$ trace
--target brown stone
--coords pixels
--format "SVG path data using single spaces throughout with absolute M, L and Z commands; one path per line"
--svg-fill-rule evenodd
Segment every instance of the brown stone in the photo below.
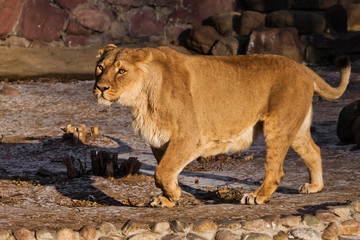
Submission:
M 336 30 L 345 32 L 348 31 L 359 31 L 360 29 L 360 3 L 351 3 L 349 4 L 339 5 L 335 5 L 328 9 L 327 12 L 327 16 L 331 24 Z
M 14 237 L 18 240 L 35 240 L 35 238 L 34 233 L 25 228 L 22 228 L 14 232 Z
M 217 32 L 212 26 L 197 26 L 192 29 L 191 30 L 187 38 L 186 39 L 186 45 L 190 48 L 205 54 L 209 54 L 212 48 L 216 42 L 217 41 L 221 39 L 221 37 Z
M 350 31 L 360 31 L 360 4 L 351 4 L 353 5 L 349 5 L 346 7 L 347 13 L 347 30 Z
M 64 229 L 62 229 L 56 233 L 56 239 L 67 240 L 74 240 L 75 238 L 75 233 L 72 229 L 66 228 Z
M 32 1 L 26 1 L 24 4 L 22 15 L 20 22 L 20 27 L 22 35 L 29 40 L 36 40 L 40 41 L 49 42 L 59 40 L 60 32 L 63 28 L 65 20 L 65 12 L 62 10 L 55 7 L 51 6 L 48 0 L 36 0 Z
M 128 220 L 121 229 L 123 233 L 123 234 L 128 235 L 132 235 L 141 232 L 147 231 L 151 228 L 146 224 L 135 220 Z
M 333 222 L 336 218 L 336 217 L 333 212 L 329 211 L 331 210 L 326 210 L 320 209 L 316 211 L 315 216 L 320 220 L 326 222 Z
M 239 54 L 239 42 L 237 38 L 233 37 L 224 37 L 226 38 L 221 38 L 213 47 L 211 51 L 211 52 L 213 55 L 224 56 L 228 56 L 235 55 Z
M 281 225 L 287 227 L 292 228 L 299 225 L 300 221 L 301 221 L 301 217 L 300 216 L 288 215 L 290 216 L 285 216 L 279 219 L 275 220 L 275 224 L 277 225 Z
M 241 23 L 240 22 L 241 14 L 238 12 L 229 12 L 225 13 L 220 13 L 213 16 L 209 18 L 209 22 L 220 34 L 225 35 L 225 34 L 233 32 L 235 28 L 233 27 Z
M 355 200 L 350 204 L 353 206 L 356 213 L 360 213 L 360 200 Z
M 181 0 L 155 0 L 155 5 L 158 6 L 163 6 L 161 7 L 168 6 L 179 6 L 181 4 Z
M 343 206 L 330 206 L 328 207 L 330 211 L 334 213 L 337 216 L 342 219 L 348 219 L 350 217 L 351 213 L 351 207 L 347 205 Z
M 338 1 L 336 0 L 316 0 L 318 1 L 310 0 L 292 0 L 290 1 L 289 1 L 291 10 L 292 9 L 311 10 L 324 10 L 329 8 L 338 3 Z
M 268 225 L 265 220 L 261 219 L 256 219 L 258 220 L 250 220 L 243 223 L 243 228 L 244 230 L 253 231 L 261 231 L 267 229 L 268 229 Z
M 236 7 L 236 0 L 205 0 L 199 1 L 187 0 L 183 0 L 183 4 L 184 6 L 189 8 L 190 13 L 189 14 L 189 23 L 196 24 L 194 25 L 199 25 L 203 22 L 202 21 L 218 13 L 228 12 L 235 11 Z
M 99 10 L 94 6 L 88 6 L 88 7 L 81 9 L 77 9 L 73 10 L 70 16 L 70 19 L 79 23 L 83 26 L 87 28 L 89 28 L 99 32 L 103 32 L 109 29 L 111 25 L 112 21 L 112 17 L 106 12 Z
M 256 30 L 251 33 L 248 47 L 247 54 L 276 54 L 285 56 L 294 60 L 298 62 L 302 62 L 304 54 L 304 48 L 299 39 L 297 31 L 295 28 L 268 28 L 266 29 Z
M 338 228 L 336 223 L 334 222 L 332 222 L 324 231 L 322 235 L 322 239 L 327 240 L 333 240 L 337 239 L 337 237 L 339 234 Z
M 348 235 L 359 235 L 360 233 L 360 222 L 355 220 L 346 220 L 348 221 L 341 222 L 338 226 L 339 234 Z
M 258 12 L 252 11 L 244 11 L 241 16 L 240 21 L 235 27 L 235 31 L 240 35 L 249 35 L 252 31 L 260 28 L 265 26 L 265 21 L 266 15 Z
M 9 231 L 5 230 L 0 230 L 0 239 L 3 240 L 16 240 L 15 238 Z
M 195 222 L 193 227 L 193 231 L 200 234 L 211 233 L 211 232 L 215 233 L 217 229 L 217 225 L 215 222 L 215 221 L 208 219 L 202 219 Z
M 315 12 L 299 11 L 295 11 L 279 10 L 271 13 L 267 16 L 266 23 L 267 27 L 275 27 L 279 28 L 288 27 L 294 27 L 298 29 L 299 34 L 309 34 L 315 32 L 324 32 L 326 25 L 326 20 L 322 15 Z
M 152 227 L 151 230 L 156 233 L 165 233 L 169 231 L 170 229 L 170 223 L 168 222 L 159 222 L 155 223 Z
M 232 233 L 230 230 L 226 230 L 224 229 L 219 231 L 218 231 L 215 237 L 215 240 L 230 240 L 237 239 L 237 238 L 236 234 Z
M 161 240 L 181 240 L 183 239 L 180 235 L 176 234 L 168 234 L 161 238 Z
M 3 85 L 2 83 L 2 88 L 0 90 L 0 94 L 3 95 L 17 95 L 21 93 L 18 90 L 11 86 L 5 83 Z
M 164 22 L 161 18 L 157 18 L 156 13 L 154 9 L 149 7 L 144 7 L 146 8 L 135 10 L 133 14 L 130 16 L 129 23 L 129 28 L 130 36 L 133 37 L 140 37 L 145 36 L 156 35 L 158 36 L 163 35 L 164 31 Z
M 83 227 L 82 227 L 79 232 L 80 237 L 84 239 L 85 240 L 95 240 L 96 238 L 97 232 L 95 227 L 91 225 L 87 225 Z
M 0 28 L 0 37 L 4 37 L 8 35 L 15 25 L 17 21 L 20 14 L 21 8 L 23 1 L 21 0 L 16 0 L 10 1 L 4 0 L 0 0 L 0 23 L 1 21 Z
M 62 7 L 66 9 L 71 10 L 73 9 L 78 5 L 87 1 L 88 0 L 56 0 L 54 1 Z
M 345 106 L 340 112 L 337 124 L 337 135 L 341 141 L 345 141 L 345 142 L 354 140 L 354 137 L 352 129 L 353 122 L 360 116 L 360 100 L 357 100 Z
M 243 3 L 245 5 L 245 9 L 250 10 L 263 12 L 267 12 L 282 9 L 288 9 L 289 7 L 288 0 L 244 0 Z
M 106 222 L 102 223 L 97 227 L 97 228 L 103 236 L 116 237 L 121 237 L 122 235 L 120 231 L 118 231 L 114 225 L 110 223 Z

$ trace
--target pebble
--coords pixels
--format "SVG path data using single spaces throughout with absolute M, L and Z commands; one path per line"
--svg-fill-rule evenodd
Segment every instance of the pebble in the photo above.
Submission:
M 0 240 L 112 240 L 181 240 L 185 239 L 192 240 L 284 240 L 292 239 L 311 240 L 360 240 L 359 201 L 354 201 L 348 205 L 340 206 L 331 206 L 326 209 L 317 210 L 314 215 L 307 214 L 282 216 L 265 216 L 260 219 L 247 221 L 231 220 L 223 220 L 216 222 L 210 219 L 201 219 L 192 223 L 186 218 L 178 218 L 170 222 L 164 221 L 156 222 L 151 225 L 135 220 L 130 220 L 125 223 L 121 229 L 117 229 L 112 223 L 104 222 L 97 226 L 86 225 L 77 231 L 67 228 L 62 229 L 56 232 L 51 230 L 42 230 L 30 231 L 25 228 L 21 228 L 12 233 L 10 230 L 0 230 Z
M 329 207 L 328 207 L 330 211 L 334 213 L 337 216 L 342 219 L 346 219 L 350 217 L 351 213 L 351 207 L 349 206 L 331 206 Z
M 261 231 L 266 229 L 269 228 L 269 227 L 265 220 L 261 219 L 256 219 L 258 220 L 252 220 L 248 221 L 243 224 L 243 229 L 251 231 Z
M 22 228 L 14 232 L 14 236 L 16 239 L 17 240 L 35 240 L 35 237 L 33 232 L 31 232 L 25 228 Z
M 306 214 L 302 216 L 302 220 L 307 226 L 311 227 L 315 227 L 319 225 L 320 221 L 317 217 L 309 214 Z
M 299 228 L 291 231 L 291 234 L 293 237 L 305 240 L 321 240 L 320 234 L 314 230 L 310 228 Z
M 271 240 L 273 239 L 272 236 L 266 234 L 258 233 L 249 233 L 251 234 L 246 234 L 244 238 L 242 239 L 251 240 Z
M 36 231 L 36 239 L 39 240 L 55 240 L 56 233 L 48 231 L 48 230 L 43 229 L 43 230 Z
M 168 222 L 159 222 L 155 223 L 152 227 L 152 231 L 155 233 L 166 233 L 170 231 L 170 223 Z
M 170 224 L 170 228 L 175 232 L 186 232 L 186 230 L 190 227 L 189 225 L 189 221 L 185 218 L 179 218 L 175 220 L 173 220 Z

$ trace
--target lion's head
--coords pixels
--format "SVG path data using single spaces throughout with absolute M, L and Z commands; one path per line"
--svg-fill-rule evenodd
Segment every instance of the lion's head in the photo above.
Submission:
M 141 91 L 144 78 L 148 70 L 147 63 L 151 58 L 151 54 L 149 50 L 145 49 L 139 49 L 119 48 L 112 44 L 110 44 L 100 50 L 98 56 L 99 59 L 95 70 L 96 80 L 93 90 L 94 95 L 97 97 L 99 103 L 109 105 L 117 101 L 124 105 L 132 105 L 134 101 L 140 92 Z

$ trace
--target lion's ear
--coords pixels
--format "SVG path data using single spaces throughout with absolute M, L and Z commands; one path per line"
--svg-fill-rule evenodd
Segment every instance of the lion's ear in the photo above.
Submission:
M 113 44 L 109 44 L 103 47 L 103 48 L 98 51 L 97 59 L 98 58 L 100 58 L 105 53 L 116 48 L 117 48 L 117 46 Z
M 141 62 L 146 62 L 152 59 L 152 55 L 151 51 L 147 48 L 140 48 L 136 50 L 134 55 L 133 56 L 134 60 Z

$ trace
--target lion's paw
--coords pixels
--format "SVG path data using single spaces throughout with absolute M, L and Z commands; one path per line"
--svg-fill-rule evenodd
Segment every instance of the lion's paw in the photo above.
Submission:
M 244 205 L 258 205 L 263 204 L 267 202 L 268 202 L 268 200 L 264 198 L 262 198 L 254 194 L 246 194 L 241 198 L 240 203 Z
M 303 194 L 307 194 L 320 192 L 323 188 L 323 186 L 321 186 L 313 184 L 306 183 L 299 188 L 299 192 Z
M 155 198 L 154 196 L 150 202 L 150 206 L 152 207 L 156 207 L 165 208 L 163 207 L 171 208 L 176 205 L 176 201 L 170 201 L 167 197 L 163 196 L 156 196 Z

